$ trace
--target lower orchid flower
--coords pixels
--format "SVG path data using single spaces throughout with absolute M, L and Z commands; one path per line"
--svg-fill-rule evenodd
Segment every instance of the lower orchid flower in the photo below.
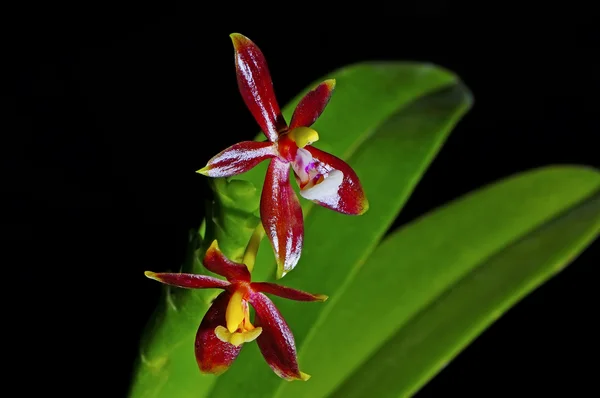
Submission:
M 263 356 L 274 372 L 280 377 L 286 380 L 308 380 L 309 375 L 299 370 L 293 334 L 282 316 L 274 304 L 264 293 L 270 294 L 298 301 L 326 301 L 327 295 L 315 295 L 269 282 L 251 282 L 251 273 L 246 265 L 233 262 L 224 256 L 214 240 L 206 253 L 203 263 L 208 270 L 226 278 L 225 280 L 203 275 L 184 273 L 157 273 L 146 271 L 145 276 L 168 285 L 192 289 L 219 288 L 224 290 L 215 299 L 206 313 L 197 332 L 195 342 L 195 354 L 200 370 L 205 373 L 220 374 L 226 371 L 237 357 L 244 343 L 256 340 Z M 249 306 L 253 307 L 255 311 L 254 325 L 250 319 Z
M 302 210 L 298 199 L 290 183 L 290 168 L 293 172 L 300 189 L 300 195 L 322 206 L 344 214 L 360 215 L 366 212 L 369 205 L 358 177 L 351 166 L 338 157 L 318 149 L 310 145 L 319 139 L 318 133 L 311 127 L 322 113 L 329 101 L 335 86 L 335 79 L 326 80 L 305 95 L 297 105 L 288 126 L 281 112 L 275 96 L 270 74 L 263 53 L 251 40 L 240 34 L 231 34 L 234 46 L 237 79 L 240 92 L 247 106 L 268 139 L 264 142 L 246 141 L 235 144 L 224 150 L 209 160 L 207 165 L 197 172 L 210 177 L 230 177 L 250 170 L 262 161 L 270 160 L 261 197 L 260 212 L 263 225 L 276 255 L 278 269 L 277 278 L 282 277 L 296 266 L 301 254 L 304 230 Z

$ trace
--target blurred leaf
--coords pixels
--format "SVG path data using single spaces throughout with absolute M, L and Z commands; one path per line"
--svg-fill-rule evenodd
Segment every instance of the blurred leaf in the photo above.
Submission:
M 371 205 L 369 212 L 359 217 L 346 216 L 315 206 L 310 202 L 302 200 L 306 222 L 305 247 L 302 258 L 296 269 L 283 279 L 286 284 L 333 296 L 375 247 L 393 221 L 414 187 L 441 146 L 450 130 L 471 104 L 470 95 L 451 73 L 429 64 L 392 62 L 358 64 L 336 71 L 329 76 L 337 79 L 336 90 L 329 105 L 314 127 L 320 134 L 321 139 L 316 146 L 348 161 L 356 170 L 362 181 Z M 255 344 L 246 344 L 239 358 L 229 371 L 217 378 L 200 374 L 195 363 L 193 348 L 195 331 L 211 300 L 198 295 L 186 294 L 186 298 L 173 307 L 168 289 L 165 300 L 149 327 L 142 348 L 141 360 L 134 376 L 130 397 L 165 397 L 238 396 L 243 393 L 264 397 L 275 391 L 280 382 L 260 357 Z M 291 303 L 276 300 L 291 326 L 299 344 L 304 340 L 315 322 L 323 317 L 325 306 L 314 303 Z M 272 277 L 275 266 L 273 251 L 265 240 L 259 252 L 253 278 L 258 281 Z M 266 168 L 264 164 L 236 178 L 254 183 L 260 193 Z M 301 94 L 283 110 L 288 120 Z
M 594 239 L 600 230 L 600 173 L 581 167 L 550 167 L 523 173 L 479 190 L 441 208 L 400 229 L 385 239 L 345 286 L 343 293 L 339 291 L 328 302 L 327 315 L 301 347 L 300 364 L 313 376 L 308 383 L 280 383 L 276 394 L 264 395 L 279 397 L 389 397 L 410 396 L 445 365 L 465 346 L 519 299 L 561 270 Z

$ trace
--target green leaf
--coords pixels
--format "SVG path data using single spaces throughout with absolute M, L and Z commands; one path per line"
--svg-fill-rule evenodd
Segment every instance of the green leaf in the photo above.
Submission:
M 525 173 L 490 186 L 446 206 L 399 230 L 385 240 L 364 265 L 344 293 L 330 310 L 330 315 L 310 343 L 302 362 L 316 375 L 307 385 L 290 385 L 281 389 L 278 396 L 385 397 L 410 397 L 450 361 L 464 347 L 520 299 L 563 269 L 596 238 L 600 231 L 600 172 L 574 167 L 549 167 Z M 350 324 L 362 327 L 340 331 L 340 325 Z
M 430 64 L 393 62 L 358 64 L 334 72 L 322 79 L 333 77 L 337 80 L 336 91 L 323 115 L 313 127 L 319 131 L 321 139 L 315 146 L 341 157 L 354 167 L 362 181 L 370 203 L 370 210 L 361 217 L 344 216 L 302 200 L 305 218 L 305 247 L 298 267 L 281 281 L 285 284 L 334 296 L 379 242 L 454 125 L 471 105 L 470 95 L 453 74 Z M 186 295 L 187 299 L 172 306 L 171 294 L 168 289 L 164 302 L 149 327 L 130 393 L 130 397 L 188 397 L 241 395 L 242 391 L 249 395 L 268 396 L 277 389 L 281 382 L 259 356 L 256 344 L 246 344 L 240 356 L 229 371 L 217 378 L 200 374 L 195 363 L 193 349 L 195 331 L 210 302 L 209 298 L 198 295 Z M 275 300 L 293 329 L 299 347 L 313 329 L 313 325 L 326 319 L 328 306 L 315 303 L 295 303 Z M 265 239 L 259 251 L 253 277 L 256 281 L 273 278 L 275 266 L 274 256 L 269 243 Z M 235 178 L 251 182 L 260 190 L 266 169 L 264 163 L 251 171 Z M 302 93 L 283 110 L 288 120 Z
M 453 126 L 469 107 L 471 102 L 470 93 L 456 79 L 450 84 L 428 93 L 403 106 L 377 127 L 368 131 L 371 135 L 352 151 L 347 159 L 360 177 L 370 203 L 370 211 L 359 217 L 346 216 L 315 205 L 305 217 L 305 242 L 302 257 L 296 269 L 281 280 L 283 284 L 316 293 L 321 293 L 331 296 L 327 303 L 300 303 L 274 298 L 277 305 L 289 324 L 295 336 L 302 370 L 319 378 L 326 377 L 329 372 L 317 375 L 309 366 L 305 368 L 303 356 L 310 352 L 317 356 L 319 349 L 303 343 L 319 333 L 320 325 L 330 314 L 331 303 L 345 290 L 346 284 L 374 249 L 395 219 L 398 213 Z M 272 396 L 279 389 L 287 387 L 289 383 L 277 378 L 264 363 L 255 345 L 248 345 L 228 372 L 220 377 L 209 395 L 213 397 L 228 397 L 242 388 L 247 396 L 265 397 Z M 269 272 L 275 267 L 271 263 L 273 254 L 268 253 Z M 258 265 L 254 278 L 260 269 Z M 313 378 L 306 385 L 313 384 Z

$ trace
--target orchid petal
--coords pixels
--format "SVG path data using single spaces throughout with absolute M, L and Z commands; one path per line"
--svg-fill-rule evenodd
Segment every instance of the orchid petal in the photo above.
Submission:
M 310 127 L 318 118 L 321 115 L 329 101 L 333 92 L 335 85 L 335 79 L 330 79 L 321 83 L 315 88 L 307 93 L 300 101 L 294 111 L 290 124 L 290 130 L 299 127 Z
M 295 289 L 273 283 L 265 282 L 254 282 L 250 285 L 255 292 L 260 292 L 270 294 L 289 299 L 297 301 L 326 301 L 328 298 L 328 296 L 320 294 L 313 294 Z
M 248 38 L 238 33 L 230 34 L 235 50 L 235 61 L 238 86 L 245 103 L 256 120 L 263 132 L 271 142 L 276 142 L 280 132 L 286 130 L 287 126 L 283 117 L 276 99 L 271 78 L 265 58 L 260 49 Z
M 196 172 L 211 177 L 227 177 L 237 175 L 248 171 L 264 160 L 277 156 L 276 150 L 271 142 L 244 141 L 233 145 L 222 151 L 209 160 L 205 167 Z
M 289 164 L 278 158 L 273 158 L 269 165 L 261 197 L 260 212 L 263 226 L 274 250 L 278 266 L 277 277 L 280 278 L 295 267 L 300 257 L 302 248 L 304 228 L 301 207 L 298 199 L 290 184 L 289 173 Z
M 218 374 L 225 372 L 237 357 L 241 349 L 241 345 L 237 346 L 220 340 L 215 333 L 216 328 L 225 324 L 225 316 L 226 310 L 231 294 L 226 291 L 217 296 L 203 318 L 196 335 L 195 344 L 195 354 L 198 365 L 201 371 L 205 373 Z
M 149 271 L 145 271 L 145 276 L 168 285 L 184 288 L 196 289 L 213 288 L 225 288 L 231 284 L 224 280 L 223 280 L 209 276 L 185 273 L 156 273 Z
M 255 324 L 263 329 L 257 340 L 258 345 L 263 356 L 274 372 L 280 377 L 287 380 L 307 380 L 309 376 L 299 371 L 297 360 L 297 356 L 294 338 L 290 329 L 278 310 L 270 299 L 262 293 L 254 293 L 250 298 L 249 302 L 254 308 L 256 313 Z
M 203 262 L 204 266 L 210 271 L 224 277 L 229 281 L 244 281 L 249 282 L 251 277 L 250 273 L 245 265 L 236 263 L 228 259 L 220 250 L 218 246 L 217 240 L 214 240 L 206 252 Z
M 347 163 L 331 154 L 322 151 L 312 146 L 307 146 L 297 151 L 305 155 L 309 153 L 312 157 L 313 166 L 323 178 L 321 181 L 316 181 L 315 185 L 306 185 L 299 181 L 298 182 L 301 187 L 300 194 L 305 198 L 325 207 L 345 214 L 354 215 L 359 215 L 363 214 L 368 210 L 369 204 L 358 177 L 354 171 Z M 294 167 L 295 171 L 301 169 L 298 167 Z

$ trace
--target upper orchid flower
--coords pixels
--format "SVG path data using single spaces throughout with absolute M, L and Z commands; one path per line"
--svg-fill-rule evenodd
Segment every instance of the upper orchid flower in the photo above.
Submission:
M 326 80 L 304 96 L 295 108 L 289 127 L 284 119 L 276 99 L 266 61 L 260 49 L 248 38 L 239 34 L 232 34 L 238 86 L 244 101 L 267 138 L 267 142 L 244 141 L 231 146 L 210 159 L 207 165 L 197 172 L 210 177 L 228 177 L 248 171 L 264 160 L 271 158 L 262 192 L 260 209 L 263 226 L 274 249 L 278 265 L 278 278 L 294 268 L 300 257 L 304 233 L 301 207 L 289 180 L 289 170 L 291 166 L 303 197 L 323 206 L 345 214 L 359 215 L 368 210 L 368 203 L 357 175 L 346 162 L 310 145 L 318 139 L 318 133 L 310 127 L 322 113 L 329 100 L 335 85 L 335 79 Z
M 242 344 L 256 339 L 263 357 L 278 376 L 287 380 L 307 380 L 310 376 L 300 371 L 298 367 L 294 337 L 285 321 L 271 300 L 263 292 L 298 301 L 325 301 L 327 296 L 315 295 L 294 289 L 267 282 L 251 282 L 250 271 L 246 265 L 235 263 L 225 257 L 219 249 L 215 239 L 207 251 L 203 262 L 205 267 L 212 272 L 225 277 L 227 280 L 202 275 L 182 273 L 154 273 L 146 270 L 145 275 L 160 282 L 177 287 L 198 289 L 209 288 L 225 289 L 215 299 L 206 313 L 197 331 L 195 343 L 195 354 L 200 370 L 206 373 L 220 374 L 226 371 L 239 354 Z M 255 309 L 255 326 L 250 322 L 249 304 Z

